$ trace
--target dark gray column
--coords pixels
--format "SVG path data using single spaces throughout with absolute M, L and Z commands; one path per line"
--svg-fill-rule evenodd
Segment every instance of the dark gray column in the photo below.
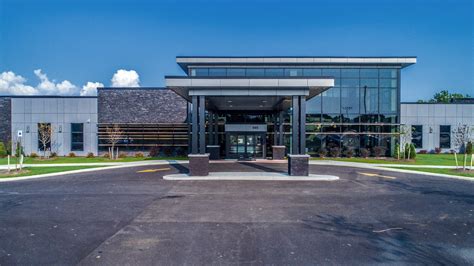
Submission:
M 206 149 L 205 140 L 205 96 L 199 96 L 199 144 L 199 153 L 201 154 L 205 154 L 206 152 L 205 147 Z
M 306 135 L 305 131 L 306 121 L 306 105 L 305 96 L 300 96 L 300 104 L 299 109 L 300 107 L 299 120 L 300 134 L 299 138 L 300 142 L 300 146 L 299 148 L 300 154 L 306 154 L 305 148 L 306 146 Z
M 191 135 L 192 133 L 191 140 L 191 154 L 197 154 L 198 152 L 198 96 L 192 96 L 192 114 L 191 112 L 192 120 L 192 130 Z
M 293 106 L 292 113 L 292 133 L 291 150 L 291 154 L 299 154 L 299 125 L 299 96 L 293 96 L 292 99 L 292 108 Z
M 283 126 L 284 122 L 283 111 L 280 111 L 279 114 L 279 134 L 278 132 L 279 137 L 278 141 L 278 145 L 284 145 L 283 136 L 284 138 L 283 131 Z
M 279 139 L 278 132 L 278 116 L 275 112 L 275 114 L 273 114 L 274 131 L 274 138 L 273 145 L 279 145 L 278 142 L 278 137 Z
M 210 110 L 208 113 L 208 124 L 207 122 L 208 128 L 208 136 L 207 134 L 208 143 L 209 145 L 213 145 L 213 128 L 214 130 L 213 123 L 213 114 Z
M 214 114 L 214 145 L 217 145 L 218 143 L 218 115 L 216 114 Z

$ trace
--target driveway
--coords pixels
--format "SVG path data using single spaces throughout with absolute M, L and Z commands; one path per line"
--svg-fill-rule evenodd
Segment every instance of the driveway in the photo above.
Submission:
M 85 264 L 120 265 L 155 264 L 166 265 L 189 264 L 372 264 L 377 263 L 474 264 L 474 182 L 357 168 L 311 165 L 311 173 L 337 175 L 341 180 L 329 182 L 263 181 L 167 181 L 162 179 L 162 175 L 187 171 L 186 165 L 156 165 L 130 168 L 104 170 L 96 172 L 4 183 L 0 186 L 0 264 Z M 285 171 L 286 164 L 226 162 L 211 164 L 211 171 Z

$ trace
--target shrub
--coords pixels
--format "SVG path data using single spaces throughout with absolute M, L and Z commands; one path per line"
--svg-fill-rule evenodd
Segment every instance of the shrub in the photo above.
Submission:
M 0 157 L 4 157 L 8 155 L 7 151 L 3 142 L 0 142 Z
M 127 154 L 124 152 L 120 152 L 118 156 L 118 158 L 127 158 Z
M 333 157 L 340 157 L 340 148 L 338 147 L 334 147 L 330 149 L 330 155 Z
M 410 158 L 414 160 L 416 159 L 416 150 L 414 144 L 411 144 L 410 147 L 410 151 L 409 149 L 410 154 Z
M 94 158 L 95 157 L 93 153 L 91 152 L 89 152 L 86 156 L 86 158 Z
M 420 154 L 426 154 L 429 152 L 426 150 L 421 150 L 417 153 Z
M 466 154 L 473 154 L 473 144 L 470 140 L 467 144 L 466 149 Z
M 24 151 L 22 146 L 21 146 L 19 142 L 16 143 L 15 155 L 16 157 L 20 157 L 20 155 L 24 155 Z
M 50 157 L 54 158 L 58 156 L 57 152 L 51 152 Z
M 169 157 L 173 155 L 173 151 L 172 147 L 165 147 L 164 151 L 164 155 L 167 157 Z
M 360 151 L 360 156 L 364 158 L 365 158 L 369 157 L 370 153 L 368 149 L 364 148 L 361 148 Z
M 382 146 L 377 146 L 373 148 L 373 152 L 376 158 L 377 157 L 381 157 L 385 156 L 386 148 Z
M 350 148 L 345 148 L 343 151 L 344 156 L 350 158 L 354 156 L 354 150 Z
M 37 153 L 33 152 L 32 152 L 29 157 L 34 158 L 35 158 L 39 157 Z
M 107 152 L 105 153 L 104 153 L 102 157 L 105 158 L 110 158 L 110 154 Z
M 12 155 L 12 143 L 13 142 L 9 141 L 8 140 L 6 148 L 7 154 L 8 155 Z
M 157 146 L 153 146 L 150 151 L 149 154 L 150 157 L 159 157 L 159 147 Z
M 436 147 L 434 150 L 436 154 L 440 154 L 442 150 L 440 147 Z
M 400 157 L 400 145 L 397 143 L 395 146 L 392 157 L 396 159 L 399 159 Z
M 328 152 L 327 151 L 325 148 L 322 148 L 318 150 L 318 155 L 322 158 L 326 157 Z
M 69 157 L 73 158 L 77 156 L 76 155 L 74 152 L 70 152 L 68 155 L 68 157 Z
M 145 155 L 141 152 L 137 152 L 136 154 L 135 152 L 135 157 L 138 158 L 143 158 L 144 156 Z

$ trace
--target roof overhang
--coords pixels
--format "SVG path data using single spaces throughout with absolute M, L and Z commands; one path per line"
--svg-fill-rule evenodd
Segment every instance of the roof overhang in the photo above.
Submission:
M 242 57 L 210 56 L 176 56 L 176 61 L 185 72 L 190 65 L 198 65 L 208 66 L 225 65 L 246 66 L 253 65 L 270 66 L 274 65 L 287 66 L 304 66 L 333 65 L 337 66 L 346 65 L 385 66 L 394 66 L 403 68 L 416 63 L 418 59 L 414 56 L 390 57 L 336 57 L 332 56 L 324 57 L 312 57 L 308 56 L 298 57 L 279 57 L 275 56 L 269 57 L 251 57 L 246 56 Z
M 169 76 L 165 77 L 166 87 L 174 91 L 189 101 L 191 101 L 191 96 L 196 95 L 211 96 L 215 97 L 220 96 L 226 97 L 233 96 L 243 97 L 262 96 L 304 96 L 308 99 L 317 95 L 334 86 L 334 79 L 329 77 L 321 78 L 219 78 L 185 77 Z

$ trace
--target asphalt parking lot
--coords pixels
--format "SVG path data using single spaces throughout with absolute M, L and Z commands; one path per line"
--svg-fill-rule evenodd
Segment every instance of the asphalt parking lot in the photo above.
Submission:
M 21 264 L 84 264 L 121 265 L 154 264 L 162 265 L 243 264 L 257 265 L 266 264 L 377 264 L 381 263 L 400 264 L 474 264 L 474 182 L 410 174 L 331 166 L 311 166 L 311 173 L 338 175 L 341 180 L 328 182 L 248 181 L 167 181 L 162 179 L 162 175 L 187 171 L 186 165 L 161 165 L 110 170 L 30 180 L 2 183 L 0 187 L 0 265 Z M 210 165 L 212 171 L 278 171 L 285 171 L 286 164 L 254 163 L 218 163 Z

